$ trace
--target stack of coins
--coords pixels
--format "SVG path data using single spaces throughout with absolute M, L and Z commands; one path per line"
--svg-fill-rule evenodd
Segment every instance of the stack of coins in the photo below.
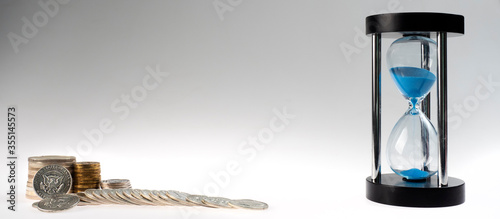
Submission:
M 29 199 L 42 200 L 35 192 L 33 188 L 33 179 L 36 173 L 41 168 L 49 165 L 56 164 L 65 167 L 71 173 L 73 173 L 73 166 L 77 159 L 73 156 L 63 156 L 51 155 L 49 156 L 41 156 L 29 157 L 28 159 L 29 165 L 28 163 L 29 168 L 28 179 L 27 183 L 26 196 Z
M 102 180 L 101 183 L 101 188 L 104 189 L 128 189 L 132 188 L 129 180 L 127 179 L 110 179 L 108 180 Z
M 99 189 L 100 187 L 101 178 L 100 173 L 101 173 L 100 166 L 100 162 L 77 162 L 74 164 L 73 185 L 73 193 L 83 192 L 88 189 Z

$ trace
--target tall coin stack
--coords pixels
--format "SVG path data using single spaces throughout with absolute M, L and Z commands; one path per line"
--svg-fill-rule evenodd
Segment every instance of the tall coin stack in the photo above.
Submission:
M 48 156 L 39 156 L 29 157 L 28 159 L 29 165 L 28 163 L 29 169 L 28 178 L 26 192 L 26 197 L 29 199 L 42 200 L 35 192 L 33 188 L 33 179 L 37 171 L 43 167 L 50 165 L 55 164 L 65 167 L 73 175 L 73 166 L 77 159 L 73 156 L 64 156 L 50 155 Z
M 83 192 L 88 189 L 99 189 L 100 187 L 101 178 L 100 173 L 101 173 L 100 166 L 100 162 L 77 162 L 74 164 L 73 185 L 73 193 Z

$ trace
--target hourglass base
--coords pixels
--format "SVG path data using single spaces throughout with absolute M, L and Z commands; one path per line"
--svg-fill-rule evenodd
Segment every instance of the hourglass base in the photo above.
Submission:
M 401 176 L 394 174 L 382 174 L 380 183 L 373 183 L 370 176 L 366 178 L 366 197 L 370 200 L 379 203 L 398 206 L 415 207 L 444 207 L 458 205 L 465 202 L 465 182 L 459 179 L 450 177 L 448 179 L 448 186 L 444 187 L 439 187 L 437 181 L 437 176 L 433 176 L 425 181 L 417 182 L 404 180 Z

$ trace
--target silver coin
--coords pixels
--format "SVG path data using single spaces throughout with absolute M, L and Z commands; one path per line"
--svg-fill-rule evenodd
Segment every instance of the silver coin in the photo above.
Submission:
M 183 206 L 183 204 L 171 198 L 166 195 L 167 191 L 163 190 L 159 190 L 159 191 L 154 190 L 153 193 L 163 200 L 168 201 L 166 202 L 173 204 L 171 205 Z
M 100 200 L 100 201 L 105 203 L 103 204 L 115 204 L 117 203 L 112 200 L 107 199 L 107 198 L 102 195 L 102 190 L 98 189 L 90 189 L 90 190 L 96 199 Z
M 157 205 L 156 204 L 152 202 L 150 197 L 144 196 L 140 193 L 142 193 L 140 189 L 131 189 L 131 192 L 132 196 L 146 203 L 149 203 L 153 205 Z
M 156 204 L 151 201 L 147 199 L 142 196 L 140 190 L 138 189 L 130 189 L 130 194 L 135 198 L 141 202 L 147 205 L 154 205 Z M 128 196 L 128 193 L 127 194 Z
M 155 204 L 143 198 L 142 197 L 142 196 L 132 189 L 123 189 L 123 194 L 135 202 L 143 203 L 141 204 L 144 205 L 153 205 Z
M 86 204 L 99 205 L 102 203 L 93 200 L 87 197 L 84 193 L 80 192 L 79 193 L 75 193 L 75 195 L 77 195 L 80 199 L 80 203 L 85 202 Z
M 101 186 L 104 190 L 104 188 L 114 189 L 118 189 L 122 188 L 123 189 L 127 188 L 131 188 L 131 185 L 129 180 L 127 179 L 110 179 L 108 180 L 102 180 L 101 182 Z
M 102 189 L 99 194 L 108 201 L 114 204 L 122 205 L 123 204 L 129 204 L 118 200 L 117 200 L 110 196 L 110 193 L 109 189 Z
M 199 206 L 209 207 L 213 207 L 208 205 L 204 203 L 203 203 L 202 199 L 208 196 L 200 195 L 190 195 L 186 197 L 186 201 L 187 201 Z
M 85 194 L 86 197 L 94 202 L 102 204 L 106 204 L 108 203 L 104 202 L 100 199 L 94 196 L 93 191 L 95 189 L 88 189 L 84 191 L 83 194 Z
M 164 200 L 166 199 L 161 198 L 161 193 L 159 191 L 155 190 L 150 190 L 148 194 L 150 197 L 158 202 L 162 203 L 163 205 L 170 206 L 177 205 L 168 200 Z
M 32 202 L 32 207 L 37 208 L 38 208 L 38 203 L 40 202 L 34 202 L 33 204 Z
M 221 197 L 204 197 L 202 200 L 202 202 L 209 206 L 219 208 L 233 208 L 233 207 L 229 205 L 229 203 L 230 199 L 225 198 Z
M 74 195 L 62 194 L 55 194 L 49 196 L 38 203 L 38 208 L 40 211 L 51 212 L 56 212 L 66 210 L 72 208 L 78 204 L 80 200 L 78 196 Z
M 65 194 L 69 192 L 71 188 L 72 183 L 72 179 L 71 174 L 67 169 L 59 165 L 49 165 L 40 169 L 35 175 L 33 181 L 33 187 L 37 195 L 42 198 L 45 198 L 51 195 L 60 194 Z
M 127 179 L 109 179 L 107 180 L 102 180 L 103 183 L 118 184 L 122 184 L 131 182 Z
M 176 201 L 177 201 L 183 205 L 190 206 L 194 205 L 186 200 L 187 196 L 192 195 L 187 193 L 174 190 L 167 190 L 165 194 L 170 198 Z
M 37 156 L 29 157 L 28 159 L 29 163 L 38 162 L 47 162 L 51 161 L 66 162 L 72 162 L 76 161 L 76 157 L 72 156 L 51 155 L 50 155 L 47 155 L 43 156 Z
M 142 197 L 150 201 L 154 204 L 158 206 L 160 206 L 171 205 L 167 203 L 162 201 L 157 200 L 154 196 L 155 195 L 152 195 L 150 190 L 141 190 L 139 191 Z
M 257 210 L 264 210 L 268 208 L 268 204 L 267 204 L 263 202 L 247 199 L 242 199 L 240 200 L 230 200 L 228 204 L 233 207 L 238 208 L 248 209 Z
M 137 189 L 133 189 L 132 192 L 133 195 L 138 195 L 138 197 L 149 201 L 152 202 L 153 202 L 153 200 L 149 195 L 149 190 L 143 190 Z
M 116 195 L 124 200 L 128 201 L 128 202 L 138 205 L 146 205 L 145 203 L 141 202 L 136 199 L 132 197 L 130 197 L 124 194 L 124 190 L 126 189 L 116 189 L 118 190 L 114 190 L 116 191 Z
M 122 203 L 122 204 L 129 205 L 139 205 L 137 204 L 122 198 L 118 195 L 118 190 L 116 189 L 110 189 L 106 191 L 106 189 L 103 189 L 103 192 L 108 195 L 115 200 Z

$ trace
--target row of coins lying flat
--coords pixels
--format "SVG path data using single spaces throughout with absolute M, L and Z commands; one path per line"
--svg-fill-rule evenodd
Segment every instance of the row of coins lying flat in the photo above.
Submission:
M 58 194 L 49 196 L 39 202 L 36 202 L 32 205 L 42 211 L 51 212 L 66 210 L 78 205 L 80 206 L 99 205 L 117 205 L 158 206 L 198 206 L 216 208 L 234 208 L 258 210 L 264 210 L 268 208 L 267 203 L 249 199 L 231 199 L 220 197 L 213 197 L 201 195 L 194 195 L 174 190 L 156 190 L 134 189 L 89 189 L 84 192 L 74 194 Z
M 174 206 L 198 206 L 216 208 L 241 208 L 259 210 L 263 210 L 268 208 L 267 204 L 263 202 L 247 199 L 231 199 L 220 197 L 213 197 L 201 195 L 194 195 L 174 190 L 157 190 L 135 189 L 89 189 L 82 193 L 76 193 L 80 198 L 82 204 L 94 205 L 105 204 L 132 205 Z

